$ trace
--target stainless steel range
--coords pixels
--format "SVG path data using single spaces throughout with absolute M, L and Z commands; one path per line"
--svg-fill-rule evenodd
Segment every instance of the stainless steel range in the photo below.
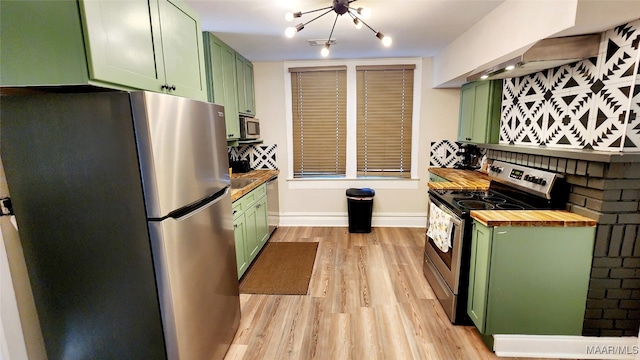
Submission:
M 466 314 L 471 236 L 470 230 L 472 222 L 470 215 L 470 210 L 514 210 L 565 209 L 567 193 L 566 184 L 561 175 L 545 171 L 495 160 L 488 170 L 488 174 L 491 181 L 489 189 L 485 191 L 463 190 L 429 190 L 428 218 L 423 271 L 433 290 L 453 324 L 468 324 L 469 320 Z

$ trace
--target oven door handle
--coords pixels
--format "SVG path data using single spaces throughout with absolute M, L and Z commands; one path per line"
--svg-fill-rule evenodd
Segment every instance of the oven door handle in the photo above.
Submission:
M 452 212 L 444 205 L 442 203 L 431 196 L 429 196 L 429 201 L 434 203 L 438 208 L 446 213 L 451 216 L 453 223 L 457 226 L 461 226 L 463 220 Z

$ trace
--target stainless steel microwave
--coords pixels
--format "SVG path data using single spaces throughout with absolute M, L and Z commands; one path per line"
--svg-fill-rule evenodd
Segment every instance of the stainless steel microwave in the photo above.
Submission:
M 260 139 L 260 126 L 259 119 L 244 116 L 240 116 L 239 121 L 240 119 L 240 135 L 241 139 L 246 140 Z

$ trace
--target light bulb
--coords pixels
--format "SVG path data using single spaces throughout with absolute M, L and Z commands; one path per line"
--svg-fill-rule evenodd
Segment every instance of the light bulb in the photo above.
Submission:
M 322 57 L 326 57 L 328 56 L 330 52 L 329 50 L 329 46 L 328 44 L 324 46 L 321 51 L 321 55 Z
M 354 18 L 353 21 L 356 28 L 357 29 L 361 29 L 363 26 L 362 22 L 360 21 L 356 18 Z
M 392 38 L 388 36 L 384 36 L 382 39 L 382 44 L 387 47 L 389 47 L 392 43 Z
M 285 33 L 286 37 L 291 38 L 293 38 L 295 35 L 297 31 L 298 30 L 294 27 L 288 27 L 287 29 L 286 27 Z
M 506 67 L 505 70 L 508 71 L 515 69 L 515 65 L 510 65 Z
M 285 19 L 288 23 L 289 22 L 293 21 L 294 17 L 294 16 L 292 12 L 287 12 L 285 15 Z
M 371 10 L 368 8 L 358 8 L 357 10 L 358 14 L 360 14 L 361 15 L 363 19 L 369 19 L 371 15 Z
M 486 74 L 482 75 L 480 78 L 481 80 L 485 80 L 488 79 L 489 76 Z

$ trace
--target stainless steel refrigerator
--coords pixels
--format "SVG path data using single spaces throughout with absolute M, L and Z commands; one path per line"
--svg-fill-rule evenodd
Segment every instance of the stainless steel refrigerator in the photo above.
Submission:
M 239 325 L 240 313 L 223 107 L 169 95 L 146 92 L 93 92 L 0 97 L 0 148 L 48 359 L 223 359 Z

